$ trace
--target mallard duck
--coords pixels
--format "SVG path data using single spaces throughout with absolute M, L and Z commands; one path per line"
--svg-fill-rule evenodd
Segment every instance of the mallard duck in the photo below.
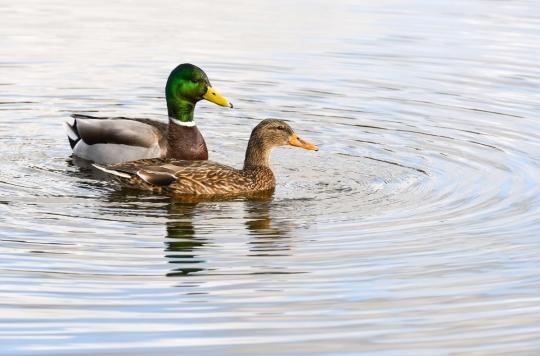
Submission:
M 167 81 L 165 91 L 169 120 L 169 124 L 147 119 L 127 118 L 123 117 L 109 118 L 104 118 L 82 115 L 72 115 L 75 121 L 71 124 L 65 122 L 65 127 L 71 147 L 75 156 L 103 164 L 110 164 L 148 158 L 173 158 L 185 160 L 208 160 L 208 153 L 205 141 L 194 122 L 194 109 L 197 102 L 204 99 L 219 105 L 233 108 L 232 104 L 212 87 L 208 78 L 203 70 L 194 65 L 185 63 L 178 66 L 171 72 Z
M 118 164 L 103 166 L 94 164 L 95 167 L 107 173 L 112 174 L 129 186 L 134 186 L 161 192 L 167 192 L 179 195 L 225 196 L 273 191 L 275 184 L 275 179 L 272 171 L 269 166 L 269 156 L 272 149 L 277 146 L 290 145 L 310 150 L 318 150 L 317 146 L 301 139 L 284 120 L 266 119 L 259 123 L 252 131 L 247 147 L 243 169 L 238 169 L 211 161 L 191 161 L 172 159 L 146 159 Z

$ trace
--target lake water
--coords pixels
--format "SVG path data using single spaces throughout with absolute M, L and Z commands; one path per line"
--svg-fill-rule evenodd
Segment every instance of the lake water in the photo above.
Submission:
M 21 1 L 0 2 L 0 338 L 2 354 L 191 354 L 346 354 L 380 352 L 388 354 L 539 353 L 540 347 L 540 9 L 536 1 L 234 1 L 214 3 L 195 1 Z M 197 64 L 207 72 L 214 86 L 236 105 L 233 111 L 202 101 L 196 111 L 197 122 L 207 140 L 211 159 L 240 166 L 250 131 L 264 117 L 287 119 L 301 136 L 320 146 L 319 153 L 285 148 L 275 150 L 271 159 L 278 183 L 274 196 L 269 200 L 185 203 L 163 196 L 123 188 L 74 163 L 61 123 L 72 113 L 166 119 L 164 85 L 169 72 L 182 61 Z

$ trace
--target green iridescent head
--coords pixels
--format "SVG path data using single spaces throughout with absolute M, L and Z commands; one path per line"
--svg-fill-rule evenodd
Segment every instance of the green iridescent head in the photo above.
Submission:
M 196 66 L 188 63 L 185 63 L 178 66 L 171 72 L 167 81 L 165 92 L 169 115 L 171 117 L 181 121 L 192 121 L 193 117 L 193 111 L 196 103 L 201 100 L 204 99 L 219 105 L 232 108 L 233 106 L 226 98 L 222 96 L 212 87 L 206 74 L 203 70 Z

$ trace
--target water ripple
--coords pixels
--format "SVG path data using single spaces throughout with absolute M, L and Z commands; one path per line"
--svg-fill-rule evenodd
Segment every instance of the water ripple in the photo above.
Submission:
M 0 109 L 0 256 L 0 337 L 6 354 L 143 353 L 273 354 L 282 349 L 293 355 L 371 352 L 410 354 L 462 354 L 535 353 L 540 347 L 539 287 L 540 145 L 536 8 L 528 1 L 435 3 L 421 0 L 417 4 L 338 1 L 332 5 L 261 1 L 254 7 L 235 0 L 216 12 L 196 1 L 169 4 L 131 3 L 79 4 L 74 12 L 64 0 L 46 4 L 15 3 L 3 6 L 1 78 Z M 321 147 L 318 153 L 279 148 L 271 159 L 279 183 L 271 199 L 189 202 L 118 186 L 72 158 L 60 124 L 73 112 L 166 119 L 162 82 L 172 67 L 185 59 L 203 66 L 215 86 L 235 103 L 236 110 L 225 110 L 201 101 L 195 114 L 214 160 L 240 166 L 251 128 L 266 116 L 287 119 L 298 132 Z M 200 13 L 217 31 L 211 31 L 195 17 L 184 16 L 180 32 L 177 13 Z

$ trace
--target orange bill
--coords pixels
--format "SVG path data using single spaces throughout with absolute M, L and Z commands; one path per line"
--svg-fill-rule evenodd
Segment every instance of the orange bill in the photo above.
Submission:
M 306 141 L 305 141 L 298 137 L 298 135 L 294 133 L 290 138 L 289 140 L 289 144 L 293 146 L 304 148 L 304 149 L 318 151 L 318 147 L 315 145 Z

